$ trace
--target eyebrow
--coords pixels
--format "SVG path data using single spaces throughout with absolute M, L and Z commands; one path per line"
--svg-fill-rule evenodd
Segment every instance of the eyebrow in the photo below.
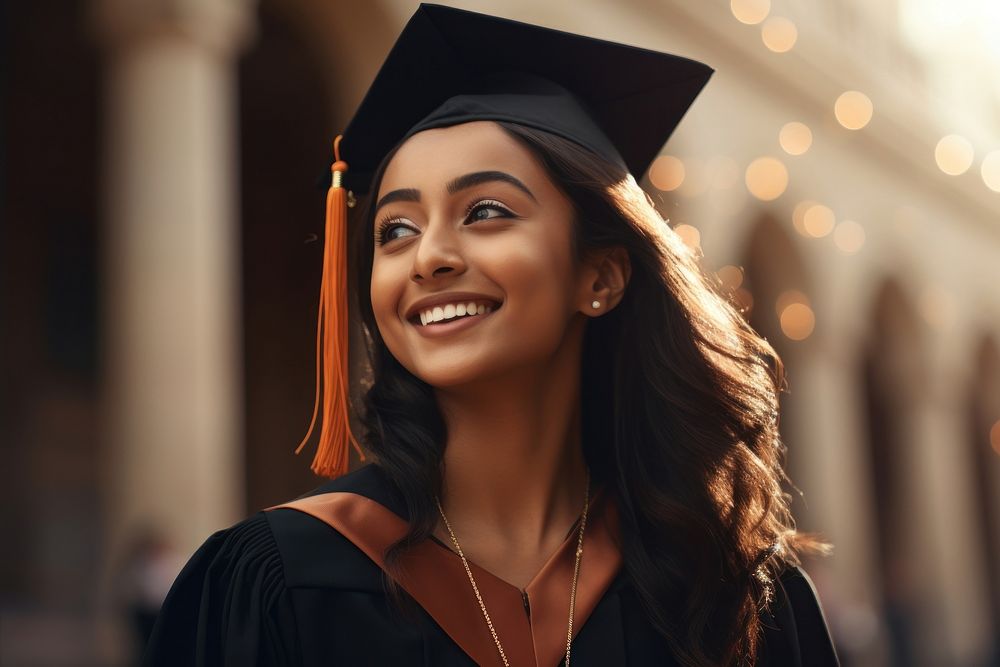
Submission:
M 453 195 L 462 190 L 488 182 L 506 182 L 521 190 L 537 203 L 537 199 L 524 183 L 515 177 L 505 172 L 499 171 L 481 171 L 462 175 L 447 183 L 446 188 L 449 195 Z M 376 206 L 375 212 L 388 203 L 399 201 L 419 202 L 421 197 L 419 189 L 408 188 L 390 191 L 379 200 Z

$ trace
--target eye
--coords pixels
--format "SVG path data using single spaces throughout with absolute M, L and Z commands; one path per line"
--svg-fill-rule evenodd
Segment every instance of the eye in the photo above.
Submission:
M 396 239 L 409 235 L 405 232 L 417 233 L 412 227 L 401 223 L 402 218 L 393 217 L 384 219 L 379 223 L 376 235 L 376 242 L 379 246 Z
M 494 200 L 481 200 L 472 204 L 467 210 L 466 217 L 473 222 L 487 220 L 497 217 L 506 217 L 514 214 L 500 203 Z M 498 211 L 502 212 L 500 216 L 480 216 L 480 213 L 488 210 Z

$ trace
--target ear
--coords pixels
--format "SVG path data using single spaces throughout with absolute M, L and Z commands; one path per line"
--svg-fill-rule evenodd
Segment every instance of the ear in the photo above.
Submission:
M 605 248 L 589 253 L 584 261 L 583 282 L 581 286 L 580 311 L 591 316 L 598 316 L 610 311 L 621 301 L 631 275 L 631 265 L 628 253 L 623 247 L 616 246 L 612 248 Z M 600 306 L 594 307 L 593 302 L 598 302 Z

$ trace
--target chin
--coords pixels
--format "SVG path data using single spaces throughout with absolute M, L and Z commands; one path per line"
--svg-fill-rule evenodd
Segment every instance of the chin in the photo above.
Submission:
M 414 368 L 409 369 L 414 375 L 432 387 L 443 389 L 457 387 L 490 378 L 495 374 L 484 370 L 481 365 L 477 365 L 475 369 L 471 368 L 472 364 L 453 364 L 441 365 L 419 364 Z
M 434 359 L 425 356 L 419 363 L 411 365 L 403 363 L 411 373 L 429 385 L 439 389 L 452 389 L 464 386 L 470 387 L 493 381 L 500 381 L 526 372 L 525 380 L 539 373 L 545 374 L 552 357 L 539 358 L 535 355 L 490 355 L 491 358 L 468 356 L 461 362 L 455 363 L 450 360 L 442 363 L 435 363 Z

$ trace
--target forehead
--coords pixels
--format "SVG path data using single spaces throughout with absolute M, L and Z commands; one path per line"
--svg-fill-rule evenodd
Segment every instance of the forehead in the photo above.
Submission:
M 498 125 L 490 121 L 475 121 L 442 128 L 429 129 L 416 133 L 401 146 L 387 165 L 379 188 L 378 197 L 396 188 L 416 188 L 437 195 L 447 181 L 462 174 L 485 170 L 501 170 L 543 187 L 553 188 L 544 169 L 532 153 L 518 141 L 509 135 Z

